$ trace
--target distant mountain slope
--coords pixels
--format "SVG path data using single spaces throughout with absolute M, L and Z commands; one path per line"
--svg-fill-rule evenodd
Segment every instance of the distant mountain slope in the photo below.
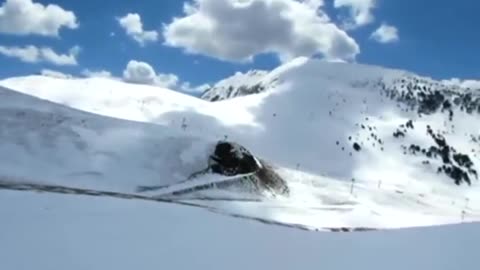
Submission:
M 236 74 L 217 83 L 212 87 L 208 89 L 202 94 L 201 98 L 212 102 L 219 101 L 236 97 L 259 93 L 274 87 L 277 79 L 268 77 L 269 71 L 252 70 L 244 74 L 244 73 L 237 72 Z
M 181 132 L 214 140 L 229 138 L 244 145 L 261 156 L 279 165 L 347 180 L 368 181 L 388 178 L 400 181 L 426 179 L 447 182 L 447 178 L 458 184 L 476 182 L 479 169 L 479 133 L 480 91 L 424 78 L 405 71 L 355 64 L 334 63 L 298 58 L 268 73 L 256 71 L 242 75 L 238 74 L 219 83 L 215 91 L 228 100 L 211 103 L 165 89 L 124 83 L 108 79 L 60 79 L 35 76 L 3 80 L 0 84 L 33 95 L 79 109 L 112 117 L 160 124 Z M 256 94 L 239 91 L 229 91 L 228 83 L 253 86 L 262 84 L 265 89 Z
M 338 147 L 350 156 L 359 151 L 376 149 L 382 152 L 386 151 L 385 142 L 394 138 L 400 147 L 397 151 L 414 159 L 424 159 L 420 162 L 427 170 L 434 170 L 451 178 L 458 184 L 471 183 L 478 178 L 478 159 L 480 135 L 478 129 L 468 125 L 468 121 L 478 123 L 477 117 L 480 113 L 480 89 L 468 87 L 476 85 L 446 81 L 437 81 L 408 72 L 355 64 L 329 63 L 311 60 L 298 59 L 267 74 L 263 73 L 259 77 L 251 74 L 237 74 L 220 82 L 220 86 L 207 91 L 203 97 L 208 100 L 214 100 L 211 96 L 220 97 L 216 100 L 231 99 L 228 104 L 235 104 L 238 97 L 265 92 L 273 100 L 284 96 L 285 100 L 271 112 L 274 117 L 284 114 L 292 106 L 296 110 L 289 115 L 307 114 L 311 121 L 315 120 L 327 130 L 331 131 L 348 121 L 355 126 L 356 132 L 333 139 Z M 263 86 L 254 91 L 239 91 L 239 89 L 251 89 L 238 82 L 238 78 L 245 78 L 248 82 L 250 77 L 254 84 Z M 377 125 L 389 126 L 396 122 L 396 128 L 390 127 L 390 131 L 380 130 Z M 449 145 L 449 136 L 464 149 L 459 150 L 453 145 Z M 291 118 L 288 122 L 293 127 L 303 119 Z M 305 123 L 303 129 L 310 129 L 311 123 Z M 326 134 L 318 134 L 318 138 L 324 138 Z M 271 104 L 264 102 L 261 106 L 266 107 Z M 417 133 L 413 136 L 406 133 Z
M 130 179 L 141 176 L 137 183 L 155 185 L 163 175 L 178 181 L 206 162 L 200 158 L 211 143 L 223 139 L 238 142 L 259 157 L 269 162 L 288 183 L 292 194 L 288 198 L 249 204 L 202 202 L 207 206 L 233 213 L 316 227 L 362 226 L 386 228 L 446 223 L 464 220 L 479 220 L 480 190 L 477 178 L 480 171 L 479 91 L 418 76 L 409 72 L 356 64 L 334 63 L 298 58 L 266 73 L 258 73 L 258 79 L 268 87 L 258 93 L 229 98 L 218 102 L 210 102 L 161 88 L 130 84 L 108 79 L 63 79 L 34 76 L 5 79 L 0 84 L 30 96 L 13 103 L 7 98 L 2 98 L 3 106 L 12 112 L 4 114 L 2 123 L 15 123 L 17 132 L 4 131 L 1 144 L 4 162 L 16 167 L 2 169 L 2 173 L 22 173 L 56 180 L 74 171 L 89 176 L 82 179 L 107 185 L 98 172 L 123 188 L 130 188 Z M 54 115 L 37 113 L 40 100 L 30 97 L 35 96 L 70 108 Z M 13 116 L 20 108 L 32 110 L 28 123 Z M 209 195 L 231 196 L 231 191 L 210 191 Z M 23 153 L 20 164 L 13 160 L 12 152 Z M 47 122 L 49 129 L 40 129 L 31 123 Z M 65 124 L 53 125 L 58 117 L 68 117 Z M 76 140 L 89 146 L 83 149 L 75 146 Z M 82 126 L 83 115 L 88 118 L 87 127 Z M 257 85 L 259 80 L 246 81 L 248 85 Z M 25 148 L 17 137 L 28 142 Z M 48 146 L 52 142 L 59 147 Z

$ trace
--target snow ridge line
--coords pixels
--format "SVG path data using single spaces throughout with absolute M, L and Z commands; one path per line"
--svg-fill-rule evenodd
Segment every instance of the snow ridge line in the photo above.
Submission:
M 298 224 L 284 223 L 262 218 L 230 213 L 216 209 L 216 208 L 179 199 L 155 197 L 128 193 L 96 190 L 70 187 L 55 185 L 19 182 L 0 180 L 0 190 L 8 190 L 32 192 L 41 192 L 61 194 L 78 195 L 101 197 L 107 197 L 121 199 L 132 199 L 148 201 L 174 204 L 200 208 L 219 214 L 236 218 L 251 220 L 265 224 L 303 230 L 306 231 L 320 231 L 343 232 L 358 232 L 378 230 L 374 228 L 327 228 L 317 229 Z M 255 202 L 255 200 L 250 200 L 221 198 L 199 197 L 201 198 L 188 199 L 192 201 L 240 201 Z
M 45 192 L 49 193 L 66 194 L 93 196 L 100 196 L 117 198 L 122 199 L 134 199 L 151 201 L 181 204 L 191 206 L 196 206 L 196 204 L 190 203 L 183 200 L 163 197 L 160 195 L 152 196 L 148 196 L 131 193 L 115 192 L 111 191 L 97 190 L 71 187 L 56 185 L 42 184 L 21 182 L 17 182 L 0 180 L 0 189 L 7 190 L 26 191 Z M 196 197 L 188 200 L 211 201 L 249 201 L 254 202 L 259 200 L 249 199 L 233 198 L 211 197 L 204 196 L 200 197 Z
M 177 199 L 146 196 L 135 194 L 118 192 L 94 190 L 90 189 L 78 188 L 55 185 L 29 183 L 25 183 L 0 180 L 0 190 L 8 190 L 32 192 L 40 192 L 61 194 L 78 195 L 101 197 L 107 197 L 121 199 L 131 199 L 148 201 L 166 203 L 181 205 L 200 208 L 216 213 L 236 218 L 246 219 L 255 221 L 270 225 L 274 225 L 279 226 L 308 231 L 314 231 L 314 230 L 305 226 L 297 224 L 282 223 L 266 219 L 241 215 L 233 214 L 218 210 L 212 207 Z M 195 199 L 193 200 L 216 200 L 220 201 L 229 199 L 224 199 L 210 198 L 207 197 Z M 242 201 L 235 199 L 230 199 L 232 201 Z

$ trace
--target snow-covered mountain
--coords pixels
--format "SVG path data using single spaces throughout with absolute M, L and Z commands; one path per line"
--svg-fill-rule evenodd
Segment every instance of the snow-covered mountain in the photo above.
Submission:
M 237 72 L 232 76 L 218 82 L 204 92 L 201 96 L 202 99 L 214 102 L 241 96 L 260 93 L 273 88 L 276 86 L 277 78 L 269 76 L 269 72 L 261 70 L 252 70 L 246 73 Z
M 133 215 L 137 206 L 148 209 L 137 214 L 139 219 L 154 215 L 182 216 L 180 220 L 191 220 L 182 215 L 192 215 L 216 224 L 226 216 L 271 224 L 312 230 L 373 229 L 399 228 L 480 221 L 480 186 L 477 178 L 480 171 L 480 91 L 449 82 L 444 83 L 403 71 L 356 64 L 334 63 L 298 58 L 269 72 L 256 71 L 224 80 L 203 95 L 204 100 L 161 88 L 127 83 L 107 78 L 67 79 L 38 76 L 17 77 L 0 81 L 0 165 L 0 175 L 11 183 L 11 190 L 33 190 L 25 182 L 52 187 L 41 189 L 59 193 L 80 193 L 74 189 L 55 189 L 55 185 L 86 189 L 76 200 L 64 195 L 52 195 L 47 199 L 31 194 L 20 195 L 12 191 L 0 191 L 28 210 L 38 203 L 62 213 L 76 211 L 87 218 L 87 226 L 92 226 L 99 215 L 95 212 L 90 216 L 79 209 L 92 203 L 84 195 L 133 199 L 136 203 L 117 202 L 112 198 L 95 198 L 106 206 L 100 212 L 127 208 L 126 213 Z M 178 184 L 207 165 L 215 143 L 225 139 L 242 145 L 260 159 L 268 162 L 287 183 L 291 193 L 287 196 L 252 195 L 241 189 L 213 189 L 196 192 L 211 199 L 205 200 L 184 196 L 177 197 L 171 206 L 153 206 L 137 193 L 137 186 Z M 222 218 L 196 210 L 177 210 L 177 203 L 218 213 Z M 283 231 L 270 236 L 288 245 Z M 11 222 L 32 223 L 27 214 Z M 12 214 L 2 203 L 0 214 Z M 395 242 L 402 238 L 400 234 L 387 239 Z M 249 230 L 235 227 L 237 232 L 245 233 Z M 118 214 L 111 220 L 125 221 Z M 305 240 L 304 244 L 312 247 L 316 245 Z M 101 235 L 105 230 L 96 230 L 95 235 Z M 149 226 L 144 233 L 154 233 Z M 364 268 L 373 265 L 365 261 Z M 459 226 L 466 232 L 471 228 Z M 452 252 L 456 242 L 452 239 Z M 156 195 L 155 190 L 146 195 Z
M 472 88 L 475 84 L 450 81 L 438 81 L 403 71 L 389 70 L 371 66 L 336 63 L 324 63 L 312 61 L 300 64 L 297 68 L 289 68 L 288 65 L 294 65 L 295 61 L 270 72 L 237 74 L 220 82 L 201 97 L 210 101 L 216 101 L 263 93 L 274 96 L 287 84 L 291 93 L 284 96 L 288 98 L 283 108 L 277 107 L 278 115 L 285 113 L 281 110 L 290 106 L 298 106 L 296 112 L 302 112 L 310 122 L 319 121 L 328 129 L 339 124 L 337 120 L 354 122 L 357 131 L 348 136 L 348 143 L 341 134 L 335 144 L 352 156 L 352 152 L 361 150 L 365 146 L 385 151 L 385 140 L 389 140 L 390 135 L 399 140 L 403 155 L 423 156 L 422 164 L 430 166 L 430 160 L 440 157 L 444 163 L 437 166 L 437 172 L 443 173 L 453 179 L 457 184 L 466 183 L 470 184 L 474 179 L 478 181 L 478 170 L 471 158 L 477 158 L 479 135 L 479 130 L 475 128 L 469 129 L 468 125 L 456 126 L 457 122 L 465 120 L 475 122 L 480 110 L 480 88 Z M 410 130 L 415 130 L 414 122 L 421 122 L 420 132 L 427 134 L 431 141 L 420 144 L 404 139 Z M 404 123 L 398 122 L 398 127 L 382 135 L 376 134 L 380 131 L 375 124 L 392 124 L 383 119 L 392 116 L 384 113 L 397 113 L 395 121 L 400 121 L 399 117 L 404 119 Z M 447 134 L 457 138 L 458 133 L 463 133 L 463 138 L 458 138 L 461 144 L 468 142 L 471 146 L 463 148 L 463 152 L 448 144 Z M 302 99 L 294 95 L 309 95 Z M 363 89 L 359 93 L 349 89 Z M 310 110 L 309 115 L 305 115 L 305 110 Z M 329 119 L 325 119 L 327 108 Z M 289 124 L 295 125 L 295 118 Z M 302 80 L 297 74 L 305 76 Z M 297 58 L 297 62 L 306 61 Z M 420 136 L 412 136 L 417 140 Z M 313 108 L 317 105 L 322 108 Z M 316 91 L 324 93 L 311 93 Z M 277 112 L 272 112 L 275 117 Z
M 292 192 L 283 204 L 296 209 L 293 215 L 278 214 L 275 220 L 320 228 L 326 226 L 399 227 L 457 220 L 462 210 L 445 205 L 445 209 L 436 213 L 431 207 L 419 208 L 399 203 L 395 194 L 411 194 L 405 197 L 429 194 L 430 200 L 471 200 L 480 191 L 477 178 L 480 162 L 479 158 L 478 91 L 444 84 L 403 71 L 355 64 L 331 63 L 300 58 L 261 76 L 264 80 L 274 82 L 267 91 L 217 102 L 209 102 L 161 88 L 131 84 L 104 78 L 82 79 L 62 79 L 38 76 L 21 77 L 4 80 L 0 84 L 19 92 L 3 91 L 15 101 L 2 100 L 12 116 L 3 113 L 4 121 L 17 126 L 18 132 L 9 132 L 2 141 L 3 153 L 21 153 L 21 158 L 5 154 L 2 162 L 14 166 L 3 170 L 3 175 L 30 178 L 32 174 L 45 181 L 61 182 L 68 176 L 69 181 L 83 187 L 94 182 L 104 188 L 130 192 L 138 185 L 164 185 L 182 181 L 191 174 L 205 167 L 213 143 L 225 139 L 240 143 L 261 159 L 268 161 L 287 182 Z M 367 198 L 372 212 L 383 212 L 375 208 L 385 205 L 385 196 L 389 198 L 387 205 L 396 205 L 396 211 L 409 211 L 416 216 L 425 211 L 442 215 L 439 221 L 422 222 L 419 218 L 403 224 L 390 221 L 392 212 L 384 211 L 380 220 L 338 221 L 309 218 L 328 214 L 314 211 L 298 216 L 303 206 L 297 206 L 291 201 L 321 205 L 322 201 L 343 200 L 351 202 L 355 210 L 368 204 L 362 201 Z M 226 203 L 221 206 L 222 210 L 259 217 L 258 207 L 232 208 Z M 352 184 L 356 190 L 365 189 L 368 197 L 352 199 Z M 264 204 L 265 209 L 275 208 L 282 201 L 278 199 L 272 204 Z M 48 164 L 31 166 L 37 159 Z M 28 127 L 44 123 L 46 129 Z M 49 105 L 48 114 L 37 110 Z M 342 190 L 332 197 L 330 189 Z M 27 116 L 22 118 L 15 116 L 26 112 Z M 59 126 L 57 118 L 66 118 Z M 70 135 L 64 135 L 60 130 L 67 130 Z M 332 186 L 326 190 L 318 186 Z M 475 211 L 470 216 L 475 219 Z

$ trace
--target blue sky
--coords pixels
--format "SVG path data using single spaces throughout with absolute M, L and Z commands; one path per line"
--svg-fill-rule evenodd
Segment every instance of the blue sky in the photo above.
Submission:
M 33 27 L 29 30 L 16 30 L 9 25 L 11 18 L 0 18 L 0 47 L 8 48 L 32 45 L 36 47 L 49 47 L 59 54 L 67 54 L 72 47 L 79 46 L 81 51 L 76 55 L 76 65 L 53 64 L 46 61 L 22 61 L 17 57 L 0 54 L 0 78 L 37 73 L 43 69 L 51 69 L 78 76 L 85 69 L 98 71 L 105 70 L 120 78 L 130 59 L 148 63 L 159 74 L 174 74 L 183 82 L 188 82 L 192 85 L 211 83 L 240 71 L 252 69 L 271 69 L 281 64 L 278 55 L 283 53 L 297 55 L 312 50 L 301 48 L 283 48 L 279 50 L 255 54 L 253 50 L 239 56 L 235 54 L 236 47 L 228 52 L 217 52 L 214 44 L 207 43 L 221 34 L 213 34 L 204 42 L 192 39 L 203 39 L 202 32 L 185 36 L 181 36 L 180 25 L 172 27 L 172 42 L 182 43 L 178 46 L 164 45 L 163 25 L 170 25 L 174 17 L 187 17 L 183 11 L 184 0 L 145 0 L 141 1 L 97 0 L 74 1 L 70 0 L 34 0 L 41 5 L 56 4 L 64 10 L 73 12 L 78 27 L 68 27 L 65 20 L 59 27 L 59 36 L 42 34 Z M 328 16 L 338 29 L 355 42 L 359 50 L 351 61 L 403 69 L 440 79 L 456 78 L 471 79 L 480 79 L 480 55 L 477 50 L 480 46 L 480 37 L 477 29 L 480 19 L 476 14 L 480 8 L 480 2 L 472 0 L 449 1 L 445 0 L 398 1 L 384 0 L 324 0 L 318 11 Z M 118 19 L 129 13 L 136 13 L 140 16 L 145 31 L 156 31 L 159 38 L 155 41 L 146 42 L 143 46 L 133 39 L 120 24 Z M 398 39 L 382 43 L 372 38 L 372 34 L 383 22 L 398 29 Z M 357 22 L 354 12 L 355 8 L 366 8 L 360 2 L 372 2 L 367 11 L 372 18 Z M 344 40 L 349 53 L 325 53 L 347 58 L 355 51 L 351 41 Z M 21 4 L 30 4 L 31 0 L 9 0 L 0 2 L 4 7 L 8 1 L 16 1 Z M 233 40 L 233 44 L 241 50 L 250 45 Z M 251 62 L 244 62 L 240 58 L 250 54 L 256 55 Z M 259 19 L 260 24 L 264 18 L 251 17 L 240 20 L 236 23 Z M 271 43 L 280 38 L 273 37 L 264 39 Z M 277 46 L 255 44 L 263 49 Z M 260 33 L 257 37 L 264 37 L 273 33 Z M 198 5 L 212 0 L 197 0 Z M 347 3 L 336 7 L 334 1 Z M 198 51 L 194 54 L 186 53 L 187 49 Z M 282 3 L 294 0 L 274 0 Z M 262 3 L 270 0 L 254 0 Z M 272 12 L 269 16 L 279 16 Z M 252 32 L 257 27 L 250 27 Z M 223 38 L 236 38 L 231 36 Z

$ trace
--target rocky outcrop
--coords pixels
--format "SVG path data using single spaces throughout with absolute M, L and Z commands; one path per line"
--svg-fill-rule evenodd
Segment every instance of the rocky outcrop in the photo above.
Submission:
M 250 179 L 259 189 L 268 190 L 272 192 L 284 195 L 289 195 L 290 191 L 284 179 L 276 172 L 274 168 L 265 161 L 262 160 L 262 166 L 258 172 Z
M 245 180 L 251 182 L 257 191 L 262 191 L 267 190 L 274 193 L 286 195 L 289 193 L 289 189 L 284 179 L 280 177 L 270 165 L 266 162 L 257 158 L 244 147 L 234 142 L 221 141 L 216 144 L 214 152 L 210 157 L 209 167 L 212 172 L 226 176 L 230 176 L 250 174 L 251 175 L 245 176 Z
M 216 173 L 228 176 L 231 176 L 256 172 L 260 169 L 261 165 L 260 163 L 247 149 L 240 145 L 232 142 L 221 141 L 216 145 L 214 153 L 210 157 L 210 167 L 213 172 Z

